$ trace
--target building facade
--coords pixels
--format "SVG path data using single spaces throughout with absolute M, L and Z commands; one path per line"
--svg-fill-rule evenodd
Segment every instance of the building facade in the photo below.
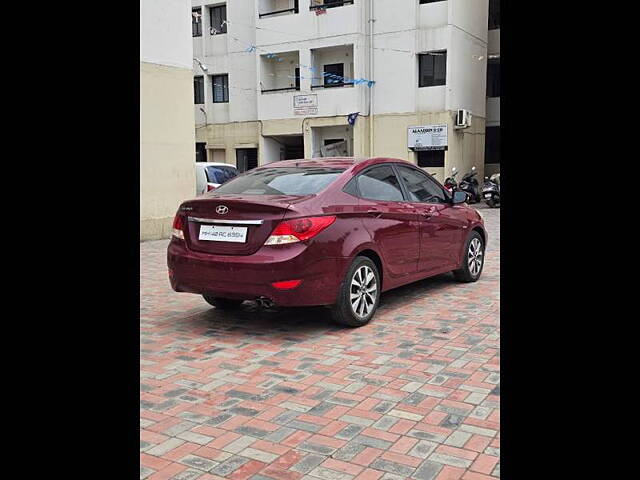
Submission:
M 227 0 L 223 2 L 192 0 L 193 68 L 197 159 L 230 163 L 243 170 L 283 159 L 328 156 L 386 156 L 410 160 L 443 180 L 454 166 L 464 172 L 476 166 L 482 179 L 485 161 L 485 132 L 487 116 L 487 75 L 489 0 Z M 455 126 L 458 109 L 470 113 L 462 127 Z
M 140 6 L 140 240 L 166 238 L 170 236 L 173 218 L 181 201 L 194 196 L 195 192 L 193 106 L 193 93 L 192 42 L 189 37 L 191 0 L 141 0 Z
M 500 171 L 500 140 L 501 136 L 500 117 L 500 0 L 490 0 L 489 11 L 488 54 L 487 77 L 487 108 L 486 106 L 487 117 L 485 135 L 485 175 L 489 176 Z

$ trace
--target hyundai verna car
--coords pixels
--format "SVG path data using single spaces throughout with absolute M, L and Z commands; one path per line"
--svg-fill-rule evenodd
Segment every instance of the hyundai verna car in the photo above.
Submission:
M 238 306 L 245 300 L 255 300 L 263 304 L 283 306 L 328 306 L 336 322 L 349 326 L 362 326 L 370 321 L 379 305 L 381 293 L 417 280 L 451 271 L 459 282 L 475 282 L 481 275 L 487 236 L 481 215 L 464 203 L 467 196 L 462 192 L 451 194 L 431 176 L 405 160 L 382 158 L 360 160 L 352 158 L 323 158 L 319 159 L 280 161 L 253 169 L 230 180 L 217 189 L 181 204 L 174 220 L 172 238 L 168 247 L 169 282 L 175 291 L 201 294 L 209 304 L 222 309 Z

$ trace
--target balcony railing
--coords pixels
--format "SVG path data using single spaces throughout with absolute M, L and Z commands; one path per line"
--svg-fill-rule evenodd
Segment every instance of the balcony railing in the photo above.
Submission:
M 337 0 L 333 1 L 325 0 L 313 0 L 309 8 L 311 10 L 325 9 L 330 8 L 339 7 L 344 5 L 353 4 L 355 0 Z
M 312 89 L 323 88 L 332 88 L 337 87 L 350 86 L 354 85 L 354 82 L 341 82 L 337 83 L 333 83 L 318 85 L 312 85 L 311 87 Z
M 283 88 L 267 89 L 263 89 L 262 88 L 261 93 L 275 92 L 286 91 L 299 91 L 300 89 L 300 87 L 285 87 Z
M 259 14 L 259 18 L 261 18 L 274 15 L 291 12 L 295 14 L 299 13 L 298 9 L 296 8 L 289 8 L 291 9 L 287 9 L 270 12 L 264 13 Z

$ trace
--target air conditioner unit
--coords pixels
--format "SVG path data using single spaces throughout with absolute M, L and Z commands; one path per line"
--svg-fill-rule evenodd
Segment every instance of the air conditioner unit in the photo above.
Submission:
M 459 109 L 456 111 L 455 122 L 455 128 L 459 129 L 460 128 L 466 128 L 471 126 L 471 121 L 472 115 L 470 111 L 463 109 Z

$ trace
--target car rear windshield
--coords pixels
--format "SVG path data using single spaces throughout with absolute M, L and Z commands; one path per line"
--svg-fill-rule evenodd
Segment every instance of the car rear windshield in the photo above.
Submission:
M 247 172 L 227 184 L 216 189 L 216 194 L 270 195 L 284 194 L 289 195 L 306 195 L 315 194 L 322 190 L 335 180 L 345 170 L 331 167 L 272 167 Z
M 208 166 L 204 169 L 206 170 L 207 178 L 209 183 L 214 183 L 221 184 L 235 177 L 238 173 L 236 169 L 232 167 L 218 166 Z

